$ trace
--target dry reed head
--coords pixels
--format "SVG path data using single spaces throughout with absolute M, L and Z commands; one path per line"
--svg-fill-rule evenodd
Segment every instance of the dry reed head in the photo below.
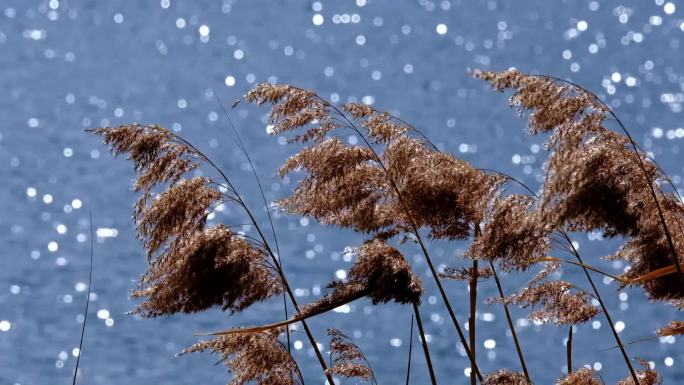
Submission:
M 538 213 L 533 210 L 534 201 L 531 197 L 520 195 L 513 195 L 503 198 L 497 198 L 486 216 L 481 234 L 475 238 L 465 254 L 472 258 L 498 262 L 504 270 L 526 270 L 540 259 L 545 257 L 550 248 L 550 229 L 539 220 Z
M 330 341 L 331 366 L 328 370 L 328 374 L 338 375 L 347 379 L 352 378 L 357 378 L 364 381 L 369 381 L 375 385 L 377 382 L 375 376 L 366 358 L 356 344 L 354 344 L 350 338 L 340 331 L 336 329 L 328 329 L 327 331 Z
M 518 372 L 514 372 L 506 369 L 503 369 L 496 372 L 486 375 L 483 385 L 529 385 L 527 379 L 523 373 Z
M 603 385 L 603 382 L 595 371 L 589 368 L 583 367 L 559 379 L 554 383 L 557 385 Z
M 278 85 L 265 83 L 258 85 L 245 95 L 244 99 L 259 105 L 266 103 L 272 105 L 269 122 L 273 127 L 273 134 L 280 134 L 294 131 L 298 129 L 303 129 L 303 133 L 293 139 L 299 142 L 320 141 L 331 131 L 340 127 L 340 123 L 332 118 L 330 105 L 311 91 L 301 89 L 287 85 Z
M 351 227 L 364 232 L 375 232 L 391 227 L 393 223 L 393 206 L 386 203 L 389 188 L 379 168 L 372 164 L 373 154 L 368 149 L 346 145 L 336 137 L 318 143 L 288 159 L 281 169 L 281 174 L 297 169 L 304 169 L 308 174 L 298 185 L 292 195 L 277 202 L 279 207 L 293 214 L 309 216 L 323 223 L 343 227 Z
M 317 313 L 323 310 L 328 310 L 364 296 L 368 297 L 375 305 L 392 301 L 402 304 L 419 303 L 423 292 L 421 280 L 417 277 L 399 250 L 391 246 L 381 239 L 375 239 L 366 243 L 355 251 L 359 257 L 350 270 L 346 282 L 334 281 L 329 285 L 333 290 L 321 299 L 301 309 L 300 315 L 306 316 Z
M 169 250 L 151 265 L 141 282 L 141 289 L 134 291 L 134 297 L 144 297 L 145 301 L 135 311 L 147 317 L 172 314 L 179 312 L 190 313 L 205 310 L 216 305 L 225 310 L 240 311 L 256 302 L 265 300 L 281 292 L 282 288 L 280 277 L 274 269 L 267 264 L 267 257 L 263 251 L 254 247 L 241 237 L 222 225 L 197 232 L 184 240 L 180 246 Z
M 671 336 L 680 335 L 684 334 L 684 321 L 672 320 L 667 326 L 657 329 L 656 334 L 662 337 L 665 336 Z
M 218 337 L 212 340 L 198 343 L 186 349 L 182 353 L 202 352 L 208 350 L 219 355 L 220 359 L 233 374 L 234 378 L 230 381 L 228 385 L 245 385 L 249 384 L 264 385 L 302 385 L 303 381 L 301 373 L 295 361 L 286 348 L 278 339 L 283 330 L 271 330 L 264 332 L 257 332 L 246 334 L 235 334 Z
M 184 174 L 197 168 L 199 155 L 195 150 L 179 141 L 175 134 L 161 126 L 132 124 L 112 128 L 110 127 L 93 129 L 88 131 L 101 136 L 105 144 L 110 145 L 114 155 L 128 154 L 128 158 L 133 164 L 138 176 L 135 186 L 136 191 L 148 192 L 156 185 L 160 183 L 173 183 L 179 180 Z
M 153 200 L 144 202 L 144 205 L 136 205 L 134 216 L 139 236 L 143 241 L 149 257 L 151 257 L 166 246 L 174 247 L 187 238 L 204 228 L 206 220 L 212 206 L 220 201 L 222 196 L 219 191 L 209 187 L 209 179 L 204 177 L 197 177 L 190 179 L 183 179 L 175 183 Z
M 552 322 L 557 325 L 570 325 L 582 323 L 588 321 L 599 313 L 598 308 L 590 303 L 590 296 L 588 293 L 566 281 L 557 280 L 557 281 L 533 282 L 518 293 L 509 296 L 505 301 L 516 304 L 524 308 L 532 306 L 541 306 L 530 314 L 530 318 L 544 322 Z
M 255 87 L 244 99 L 258 103 L 272 103 L 272 108 L 269 120 L 275 134 L 303 131 L 295 140 L 305 142 L 313 140 L 313 144 L 287 160 L 280 170 L 281 175 L 296 170 L 304 170 L 306 175 L 291 196 L 279 201 L 280 207 L 290 213 L 312 217 L 323 223 L 374 233 L 382 232 L 389 235 L 412 231 L 414 226 L 428 228 L 432 238 L 463 239 L 468 237 L 473 223 L 479 222 L 493 193 L 503 182 L 503 178 L 489 175 L 450 155 L 430 149 L 424 141 L 410 137 L 411 126 L 397 122 L 393 116 L 362 104 L 352 103 L 337 109 L 312 92 L 291 87 L 265 84 Z M 348 128 L 369 139 L 367 146 L 344 144 L 341 139 L 327 137 L 335 129 Z
M 211 187 L 211 180 L 205 177 L 184 178 L 185 174 L 197 168 L 205 157 L 184 140 L 168 130 L 158 126 L 125 125 L 120 127 L 95 129 L 91 131 L 101 136 L 116 155 L 126 153 L 139 174 L 134 189 L 142 192 L 142 196 L 136 203 L 133 217 L 136 223 L 138 235 L 143 241 L 149 259 L 149 268 L 141 280 L 139 290 L 134 291 L 134 297 L 144 297 L 145 301 L 134 311 L 140 314 L 152 317 L 180 312 L 191 313 L 218 306 L 226 310 L 239 311 L 256 302 L 264 300 L 282 291 L 281 279 L 268 264 L 265 252 L 223 226 L 205 229 L 208 214 L 223 198 L 221 192 Z M 156 195 L 153 188 L 162 186 L 167 187 Z
M 447 266 L 439 274 L 440 278 L 444 278 L 465 281 L 470 281 L 474 275 L 480 280 L 484 280 L 490 278 L 494 275 L 492 268 L 478 268 L 476 272 L 473 268 L 453 267 Z
M 653 206 L 652 200 L 645 201 L 645 206 L 651 211 L 651 215 L 643 215 L 639 223 L 639 232 L 621 247 L 610 259 L 622 259 L 630 262 L 630 268 L 621 277 L 627 279 L 632 279 L 640 277 L 657 270 L 673 265 L 674 255 L 663 231 L 662 225 L 656 213 L 656 209 L 648 206 Z M 642 287 L 651 299 L 667 301 L 684 299 L 684 288 L 679 274 L 674 273 L 636 283 Z M 684 206 L 672 196 L 663 196 L 660 202 L 662 211 L 666 222 L 670 227 L 673 244 L 680 258 L 684 255 L 684 213 Z
M 525 75 L 517 71 L 506 71 L 501 73 L 477 72 L 475 76 L 488 81 L 498 90 L 514 89 L 510 102 L 523 113 L 530 111 L 529 121 L 531 133 L 552 132 L 547 144 L 551 152 L 547 166 L 547 174 L 541 199 L 542 217 L 544 222 L 557 226 L 565 226 L 574 231 L 602 230 L 608 236 L 622 235 L 631 238 L 613 258 L 624 258 L 632 264 L 624 278 L 636 278 L 672 264 L 676 257 L 666 238 L 664 229 L 651 189 L 653 185 L 678 256 L 684 253 L 684 209 L 677 198 L 660 190 L 658 183 L 665 178 L 656 165 L 630 143 L 629 139 L 603 127 L 603 123 L 611 111 L 594 95 L 582 88 L 549 77 Z M 674 300 L 684 298 L 684 289 L 678 276 L 670 275 L 639 282 L 653 300 Z
M 437 239 L 464 239 L 470 236 L 472 227 L 483 220 L 484 213 L 495 193 L 505 181 L 501 176 L 489 175 L 473 167 L 465 161 L 456 158 L 451 155 L 428 148 L 422 140 L 402 136 L 387 145 L 382 156 L 388 175 L 396 186 L 402 198 L 395 210 L 397 215 L 407 216 L 404 212 L 408 211 L 410 217 L 405 221 L 413 221 L 419 227 L 425 227 L 430 230 L 430 237 Z
M 658 385 L 662 384 L 662 378 L 655 370 L 651 369 L 650 364 L 646 361 L 642 359 L 637 359 L 643 368 L 643 370 L 637 372 L 637 377 L 640 384 L 634 384 L 634 379 L 630 376 L 623 379 L 618 382 L 617 385 Z

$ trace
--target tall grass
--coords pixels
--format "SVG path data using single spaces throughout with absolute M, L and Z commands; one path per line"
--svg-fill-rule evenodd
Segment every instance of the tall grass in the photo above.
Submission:
M 306 321 L 364 296 L 375 305 L 390 302 L 411 305 L 431 383 L 438 382 L 420 312 L 424 284 L 397 246 L 397 242 L 411 242 L 423 255 L 430 270 L 429 284 L 436 286 L 470 366 L 471 384 L 498 385 L 532 384 L 531 374 L 523 351 L 534 347 L 521 345 L 508 306 L 533 307 L 529 318 L 569 328 L 565 359 L 569 371 L 556 384 L 601 384 L 599 374 L 588 368 L 574 370 L 573 361 L 589 362 L 590 357 L 573 357 L 573 325 L 584 323 L 603 313 L 622 356 L 627 377 L 618 384 L 659 384 L 660 376 L 647 365 L 638 371 L 613 324 L 610 312 L 590 273 L 605 274 L 625 286 L 640 286 L 648 298 L 682 308 L 684 295 L 679 257 L 684 247 L 684 207 L 677 193 L 660 188 L 670 179 L 639 147 L 615 113 L 595 95 L 576 84 L 546 76 L 531 76 L 513 70 L 502 72 L 476 72 L 474 76 L 489 82 L 498 91 L 512 90 L 511 105 L 528 118 L 530 134 L 549 134 L 546 174 L 539 193 L 508 194 L 507 185 L 519 182 L 513 177 L 491 170 L 480 169 L 437 148 L 419 130 L 390 114 L 356 102 L 337 106 L 310 91 L 287 85 L 260 84 L 244 96 L 243 101 L 270 106 L 269 121 L 274 135 L 283 135 L 305 146 L 284 162 L 278 174 L 301 173 L 297 186 L 276 204 L 281 211 L 310 218 L 329 226 L 352 229 L 367 236 L 367 241 L 355 248 L 356 260 L 345 280 L 331 282 L 329 291 L 312 303 L 300 307 L 291 291 L 276 244 L 275 252 L 234 182 L 209 157 L 179 135 L 156 125 L 129 125 L 94 130 L 116 154 L 127 154 L 139 176 L 134 188 L 142 194 L 134 209 L 134 219 L 150 264 L 133 296 L 143 299 L 136 311 L 146 317 L 203 311 L 216 306 L 231 312 L 246 311 L 251 305 L 284 294 L 297 313 L 291 318 L 271 324 L 211 333 L 212 339 L 195 344 L 185 352 L 210 351 L 217 353 L 233 375 L 232 384 L 299 384 L 305 382 L 297 363 L 279 337 L 294 323 L 302 324 L 326 379 L 331 385 L 336 377 L 376 383 L 371 365 L 351 339 L 339 330 L 332 330 L 327 363 Z M 521 370 L 504 368 L 487 375 L 480 373 L 476 347 L 478 284 L 493 278 L 515 346 Z M 631 268 L 621 273 L 606 273 L 584 260 L 574 245 L 569 233 L 594 231 L 625 238 L 623 246 L 608 258 L 626 260 Z M 233 204 L 248 216 L 258 235 L 242 235 L 223 224 L 207 226 L 207 215 L 219 204 Z M 470 240 L 463 266 L 438 271 L 429 250 L 435 240 L 448 241 Z M 442 279 L 465 279 L 469 288 L 468 336 L 461 324 Z M 514 274 L 529 271 L 536 272 L 532 280 L 512 294 L 505 293 L 498 271 Z M 565 263 L 581 267 L 587 283 L 552 279 Z M 684 334 L 683 321 L 674 321 L 657 331 L 659 335 Z M 248 151 L 235 127 L 230 123 L 238 145 L 261 186 Z M 346 144 L 341 136 L 351 132 L 361 139 L 360 144 Z M 610 119 L 617 120 L 622 132 L 608 130 L 604 123 Z M 407 384 L 415 368 L 408 356 Z M 553 253 L 568 253 L 575 261 L 555 257 Z M 207 176 L 190 176 L 201 167 Z M 274 241 L 276 230 L 268 213 Z

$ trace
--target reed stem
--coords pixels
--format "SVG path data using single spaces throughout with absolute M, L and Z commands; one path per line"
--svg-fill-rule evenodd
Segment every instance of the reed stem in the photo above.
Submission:
M 413 307 L 414 313 L 418 327 L 423 349 L 430 376 L 431 381 L 432 385 L 437 385 L 436 379 L 428 346 L 424 331 L 422 322 L 419 311 L 418 305 L 415 303 L 413 303 Z
M 490 265 L 504 310 L 509 328 L 511 332 L 514 342 L 519 360 L 524 374 L 528 383 L 528 384 L 532 384 L 522 350 L 521 345 L 516 332 L 512 318 L 505 299 L 505 295 L 499 278 L 494 264 L 491 260 Z
M 639 384 L 638 377 L 615 327 L 611 316 L 590 274 L 588 269 L 584 267 L 584 263 L 581 257 L 565 230 L 560 228 L 561 235 L 565 238 L 569 245 L 572 253 L 582 266 L 581 266 L 591 286 L 595 296 L 600 305 L 612 333 L 620 350 L 624 360 L 630 372 L 630 374 L 635 384 Z
M 566 346 L 567 368 L 567 373 L 570 374 L 572 373 L 572 346 L 573 332 L 573 328 L 572 324 L 569 328 L 568 334 L 568 338 Z
M 476 359 L 476 322 L 477 300 L 477 291 L 478 269 L 478 262 L 475 258 L 472 262 L 472 269 L 469 286 L 470 306 L 469 328 L 468 332 L 469 336 L 470 349 L 472 357 Z M 477 381 L 476 376 L 471 375 L 470 378 L 471 385 L 476 385 Z

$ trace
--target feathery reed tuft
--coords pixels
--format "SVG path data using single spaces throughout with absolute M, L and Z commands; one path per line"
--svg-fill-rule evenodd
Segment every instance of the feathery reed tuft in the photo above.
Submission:
M 329 310 L 356 299 L 367 296 L 375 305 L 392 301 L 402 304 L 420 303 L 423 290 L 421 280 L 416 276 L 400 251 L 391 246 L 381 239 L 373 239 L 355 250 L 358 258 L 350 270 L 347 281 L 333 281 L 329 286 L 333 290 L 321 299 L 308 305 L 301 310 L 300 315 L 304 316 L 317 313 L 324 309 Z
M 541 204 L 544 221 L 557 226 L 568 226 L 568 230 L 579 231 L 601 230 L 608 236 L 622 235 L 631 238 L 613 258 L 623 258 L 633 265 L 624 278 L 633 278 L 673 264 L 679 269 L 679 257 L 684 251 L 684 208 L 676 197 L 660 190 L 659 183 L 667 179 L 648 155 L 641 152 L 623 127 L 626 135 L 620 135 L 605 128 L 603 124 L 612 111 L 594 95 L 579 86 L 550 77 L 526 75 L 514 70 L 499 73 L 476 71 L 475 76 L 490 82 L 496 90 L 514 89 L 510 104 L 523 113 L 530 111 L 529 122 L 531 134 L 551 132 L 547 145 L 551 152 L 546 166 L 547 172 L 541 199 Z M 670 275 L 639 283 L 653 300 L 670 300 L 684 298 L 684 286 L 680 277 Z
M 240 311 L 256 302 L 265 300 L 283 291 L 280 278 L 275 269 L 267 264 L 267 257 L 263 251 L 252 246 L 241 237 L 222 225 L 211 228 L 197 232 L 183 241 L 182 246 L 170 250 L 151 265 L 141 283 L 143 288 L 135 291 L 133 296 L 147 298 L 135 311 L 145 316 L 157 316 L 181 312 L 188 313 L 201 311 L 219 305 L 223 310 Z
M 680 335 L 684 334 L 684 321 L 673 320 L 666 326 L 657 329 L 656 334 L 662 337 L 665 336 L 669 336 Z
M 284 345 L 277 339 L 283 330 L 271 330 L 271 331 L 222 336 L 208 341 L 198 343 L 184 350 L 183 353 L 202 352 L 208 350 L 219 355 L 220 359 L 233 374 L 234 378 L 230 381 L 228 385 L 245 385 L 249 384 L 264 385 L 303 385 L 303 379 L 299 367 Z
M 527 196 L 519 195 L 512 195 L 504 198 L 497 197 L 487 215 L 481 234 L 475 238 L 466 253 L 470 258 L 481 259 L 499 263 L 504 270 L 526 270 L 540 259 L 545 257 L 550 248 L 550 231 L 539 220 L 538 215 L 533 209 L 533 199 Z
M 636 384 L 632 377 L 628 377 L 623 379 L 618 382 L 617 385 L 658 385 L 662 383 L 662 378 L 656 371 L 651 368 L 649 363 L 642 359 L 638 359 L 639 362 L 643 369 L 637 373 L 638 380 L 638 384 Z
M 589 368 L 583 367 L 557 380 L 555 384 L 558 385 L 603 385 L 603 382 L 600 378 L 595 371 Z
M 559 281 L 536 282 L 507 298 L 508 302 L 513 303 L 525 308 L 530 306 L 541 305 L 540 309 L 535 310 L 530 314 L 530 318 L 544 322 L 552 322 L 557 325 L 569 325 L 582 323 L 588 321 L 599 313 L 597 307 L 591 304 L 589 294 L 583 290 L 568 282 L 557 280 Z
M 486 375 L 483 385 L 530 385 L 524 374 L 519 372 L 515 372 L 505 369 L 503 369 L 496 372 Z
M 337 329 L 328 329 L 327 332 L 330 339 L 330 350 L 332 365 L 329 370 L 330 373 L 341 376 L 345 378 L 356 378 L 376 384 L 378 383 L 368 361 L 357 345 L 353 343 L 349 337 Z

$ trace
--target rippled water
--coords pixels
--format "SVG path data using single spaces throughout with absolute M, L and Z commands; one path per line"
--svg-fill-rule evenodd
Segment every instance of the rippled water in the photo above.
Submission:
M 612 105 L 642 144 L 661 162 L 679 186 L 682 173 L 680 146 L 684 133 L 681 117 L 684 90 L 681 43 L 684 36 L 684 5 L 662 0 L 650 1 L 381 1 L 289 2 L 277 1 L 68 1 L 0 0 L 0 173 L 3 183 L 0 208 L 0 384 L 68 383 L 74 366 L 87 286 L 90 211 L 97 232 L 91 313 L 83 351 L 81 384 L 141 383 L 170 384 L 223 384 L 229 377 L 210 355 L 173 356 L 196 339 L 194 332 L 277 320 L 283 317 L 277 300 L 231 318 L 221 312 L 147 320 L 124 314 L 135 305 L 127 298 L 146 264 L 130 220 L 132 170 L 126 160 L 112 159 L 97 139 L 82 132 L 85 128 L 133 122 L 158 123 L 180 132 L 218 160 L 249 198 L 256 191 L 247 166 L 233 143 L 212 93 L 229 104 L 257 82 L 276 81 L 312 88 L 334 101 L 360 100 L 391 111 L 416 124 L 440 146 L 482 167 L 497 168 L 534 184 L 545 156 L 540 139 L 526 136 L 524 122 L 507 109 L 505 98 L 467 75 L 471 68 L 515 68 L 572 78 L 598 93 Z M 322 342 L 325 327 L 335 326 L 352 335 L 368 356 L 382 384 L 399 383 L 404 377 L 411 309 L 393 305 L 375 307 L 361 300 L 311 323 Z M 360 235 L 323 228 L 301 219 L 278 215 L 276 221 L 284 265 L 304 303 L 315 298 L 338 273 L 351 265 L 343 250 L 362 241 Z M 245 106 L 231 111 L 261 174 L 269 200 L 284 196 L 293 184 L 270 178 L 280 161 L 295 149 L 265 134 L 264 111 Z M 616 284 L 601 285 L 625 342 L 653 336 L 653 330 L 676 316 L 667 306 L 650 304 L 639 290 L 626 290 L 618 296 Z M 514 311 L 535 383 L 546 384 L 563 374 L 565 330 L 525 321 L 525 311 Z M 438 376 L 442 383 L 466 383 L 467 360 L 460 354 L 446 312 L 430 284 L 423 308 Z M 628 372 L 613 344 L 602 316 L 578 328 L 575 340 L 575 363 L 593 365 L 609 384 Z M 479 358 L 484 371 L 519 367 L 500 307 L 482 303 L 478 338 Z M 650 360 L 670 384 L 684 379 L 684 357 L 674 338 L 649 340 L 628 346 L 629 354 Z M 622 267 L 597 261 L 616 246 L 593 234 L 575 236 L 581 251 L 593 262 L 617 273 Z M 324 383 L 304 336 L 295 333 L 295 353 L 310 383 Z M 440 263 L 455 264 L 464 244 L 434 244 L 430 247 Z M 467 311 L 466 291 L 463 283 L 447 283 L 460 315 Z M 428 381 L 420 348 L 414 350 L 414 384 Z M 239 224 L 243 219 L 229 207 L 215 219 Z M 428 269 L 415 249 L 404 249 L 422 274 Z M 505 276 L 508 293 L 523 283 L 526 277 Z M 481 298 L 495 294 L 492 283 L 484 283 Z M 566 267 L 565 275 L 580 278 L 576 269 Z M 257 198 L 250 201 L 265 220 Z

